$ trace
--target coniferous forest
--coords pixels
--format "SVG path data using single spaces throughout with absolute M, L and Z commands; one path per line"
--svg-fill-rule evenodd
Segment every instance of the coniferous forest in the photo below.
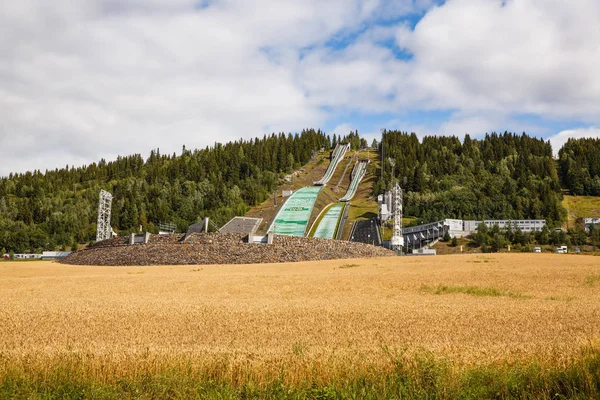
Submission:
M 329 137 L 319 130 L 307 129 L 298 134 L 279 134 L 215 145 L 199 150 L 182 149 L 181 154 L 161 154 L 157 148 L 145 159 L 139 154 L 121 157 L 109 162 L 103 160 L 83 167 L 67 167 L 46 172 L 34 171 L 0 178 L 0 249 L 17 252 L 51 250 L 94 240 L 96 230 L 98 191 L 103 188 L 114 194 L 112 226 L 121 233 L 135 232 L 141 227 L 155 233 L 159 222 L 174 222 L 180 231 L 207 215 L 220 226 L 235 215 L 243 215 L 249 207 L 263 202 L 279 184 L 282 175 L 307 163 L 316 150 L 332 147 L 340 141 L 350 142 L 353 148 L 366 147 L 366 142 L 355 131 L 344 137 Z M 404 214 L 424 223 L 446 218 L 469 219 L 546 219 L 550 227 L 558 226 L 565 220 L 566 212 L 561 205 L 561 182 L 574 194 L 600 195 L 600 139 L 570 140 L 560 152 L 559 168 L 553 157 L 549 142 L 522 134 L 489 134 L 479 140 L 466 135 L 463 141 L 454 136 L 429 136 L 419 140 L 416 134 L 397 131 L 384 131 L 383 142 L 378 144 L 379 153 L 384 152 L 384 177 L 378 176 L 373 189 L 375 196 L 390 185 L 392 169 L 387 158 L 395 159 L 394 175 L 404 189 Z
M 600 196 L 600 139 L 587 138 L 581 139 L 569 139 L 565 145 L 559 151 L 560 175 L 564 186 L 574 195 L 583 195 Z
M 404 214 L 416 217 L 426 222 L 449 218 L 481 220 L 486 219 L 546 219 L 551 226 L 565 219 L 565 211 L 561 205 L 562 196 L 557 169 L 552 157 L 552 150 L 549 142 L 527 136 L 508 133 L 501 134 L 491 133 L 480 139 L 473 139 L 467 134 L 462 142 L 455 136 L 429 136 L 419 140 L 416 134 L 397 131 L 386 131 L 383 138 L 386 165 L 384 179 L 378 182 L 375 192 L 380 192 L 390 182 L 391 170 L 388 158 L 395 159 L 394 174 L 404 190 Z M 381 155 L 382 144 L 378 147 Z
M 139 154 L 119 158 L 111 162 L 102 161 L 78 168 L 67 167 L 45 172 L 36 171 L 0 178 L 0 249 L 16 252 L 50 250 L 93 240 L 96 233 L 98 194 L 101 188 L 111 192 L 114 196 L 111 225 L 120 232 L 137 232 L 140 224 L 144 230 L 156 232 L 158 222 L 174 222 L 182 232 L 199 218 L 208 216 L 221 226 L 234 215 L 243 215 L 248 207 L 264 201 L 279 183 L 279 174 L 299 167 L 309 161 L 314 151 L 331 145 L 331 139 L 322 132 L 310 129 L 295 135 L 280 134 L 222 144 L 193 151 L 183 148 L 181 154 L 161 154 L 159 150 L 152 151 L 146 160 Z M 359 136 L 353 135 L 350 139 L 356 141 Z

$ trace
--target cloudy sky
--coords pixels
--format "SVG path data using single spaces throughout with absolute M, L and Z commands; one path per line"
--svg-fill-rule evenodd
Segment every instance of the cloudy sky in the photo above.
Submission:
M 137 152 L 146 156 L 153 147 L 165 152 L 181 151 L 182 145 L 193 148 L 280 131 L 296 132 L 307 126 L 341 134 L 356 129 L 372 138 L 384 127 L 426 134 L 481 135 L 493 131 L 516 131 L 551 139 L 556 148 L 569 137 L 600 136 L 600 1 L 594 0 L 224 0 L 23 0 L 3 2 L 0 12 L 0 174 L 75 165 Z

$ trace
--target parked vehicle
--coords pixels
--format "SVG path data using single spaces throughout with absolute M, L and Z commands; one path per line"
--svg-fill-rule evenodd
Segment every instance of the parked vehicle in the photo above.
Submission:
M 563 254 L 564 254 L 568 253 L 568 249 L 567 246 L 561 246 L 556 249 L 556 253 Z

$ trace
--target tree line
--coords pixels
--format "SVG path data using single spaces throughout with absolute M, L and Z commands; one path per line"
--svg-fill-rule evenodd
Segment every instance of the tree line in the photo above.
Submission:
M 68 167 L 42 172 L 38 170 L 0 178 L 0 249 L 17 252 L 51 250 L 93 240 L 96 232 L 98 194 L 101 188 L 114 194 L 111 225 L 120 233 L 136 232 L 139 228 L 156 233 L 158 222 L 173 222 L 181 232 L 200 218 L 208 216 L 220 226 L 235 215 L 243 215 L 248 208 L 267 199 L 285 174 L 306 164 L 317 150 L 331 148 L 341 142 L 349 142 L 353 149 L 366 147 L 368 142 L 355 131 L 345 135 L 327 135 L 320 130 L 306 129 L 296 134 L 273 134 L 254 139 L 234 141 L 226 144 L 216 143 L 203 149 L 190 150 L 183 147 L 180 154 L 162 154 L 159 149 L 153 150 L 145 160 L 140 154 L 118 157 L 113 162 L 104 160 L 81 167 Z M 473 139 L 467 134 L 462 142 L 454 136 L 427 136 L 421 140 L 413 133 L 384 130 L 381 143 L 373 142 L 385 154 L 383 179 L 379 174 L 374 186 L 374 194 L 379 194 L 396 179 L 405 190 L 404 213 L 425 222 L 448 218 L 471 219 L 546 219 L 550 228 L 557 226 L 565 219 L 559 178 L 575 194 L 597 194 L 595 186 L 600 174 L 600 139 L 569 140 L 560 152 L 559 168 L 553 159 L 550 143 L 522 134 L 490 134 L 481 139 Z M 391 167 L 388 157 L 395 159 L 395 168 Z
M 236 141 L 225 144 L 216 143 L 212 146 L 192 151 L 183 147 L 181 154 L 162 154 L 159 149 L 153 150 L 146 160 L 139 154 L 120 157 L 111 162 L 102 161 L 77 168 L 69 167 L 42 172 L 38 170 L 0 178 L 0 248 L 18 253 L 28 251 L 35 252 L 69 246 L 75 247 L 79 244 L 95 239 L 98 197 L 100 189 L 108 190 L 114 196 L 111 225 L 120 233 L 136 232 L 141 224 L 143 230 L 157 233 L 157 224 L 162 221 L 175 223 L 182 232 L 188 225 L 207 215 L 220 226 L 235 215 L 243 215 L 249 207 L 263 202 L 277 186 L 282 175 L 307 163 L 315 151 L 332 146 L 333 141 L 341 141 L 342 137 L 331 138 L 319 130 L 307 129 L 298 134 L 274 134 L 260 138 Z

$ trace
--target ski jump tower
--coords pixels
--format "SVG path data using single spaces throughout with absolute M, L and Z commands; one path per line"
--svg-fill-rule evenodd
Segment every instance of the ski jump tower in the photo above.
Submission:
M 404 242 L 402 232 L 402 209 L 403 197 L 402 190 L 397 182 L 393 189 L 394 218 L 393 227 L 393 232 L 391 240 L 391 245 L 392 249 L 397 251 L 402 249 Z
M 393 225 L 393 232 L 391 240 L 391 248 L 396 251 L 401 251 L 403 247 L 404 243 L 402 232 L 402 209 L 403 197 L 402 190 L 396 181 L 392 189 L 393 217 L 394 218 Z M 392 168 L 391 178 L 393 183 L 396 179 L 394 174 L 395 162 L 394 158 L 387 158 Z
M 112 235 L 112 229 L 110 225 L 111 218 L 112 194 L 104 190 L 100 190 L 98 213 L 97 228 L 96 243 L 105 240 L 110 239 Z

